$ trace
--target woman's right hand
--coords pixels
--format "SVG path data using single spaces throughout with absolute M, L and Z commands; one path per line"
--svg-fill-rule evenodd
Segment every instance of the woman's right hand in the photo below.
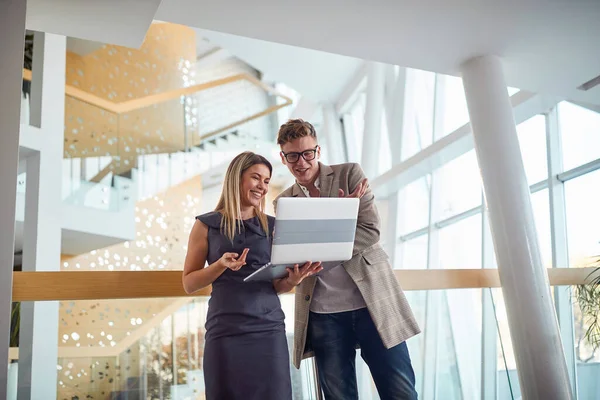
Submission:
M 245 248 L 240 256 L 238 253 L 230 252 L 224 253 L 218 261 L 221 266 L 226 269 L 230 269 L 234 271 L 239 270 L 242 266 L 246 264 L 246 257 L 249 251 L 249 248 Z

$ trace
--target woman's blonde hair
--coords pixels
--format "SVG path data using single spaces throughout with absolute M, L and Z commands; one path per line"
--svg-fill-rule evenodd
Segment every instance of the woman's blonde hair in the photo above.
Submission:
M 243 230 L 241 210 L 241 191 L 242 175 L 246 170 L 254 165 L 261 164 L 266 166 L 272 175 L 272 165 L 266 158 L 260 155 L 248 151 L 240 154 L 233 159 L 226 172 L 221 195 L 216 207 L 215 211 L 220 212 L 223 217 L 221 221 L 221 230 L 229 239 L 233 241 L 235 235 Z M 255 212 L 258 217 L 263 230 L 268 234 L 269 232 L 267 215 L 265 214 L 266 200 L 267 199 L 263 198 L 259 208 L 255 208 Z

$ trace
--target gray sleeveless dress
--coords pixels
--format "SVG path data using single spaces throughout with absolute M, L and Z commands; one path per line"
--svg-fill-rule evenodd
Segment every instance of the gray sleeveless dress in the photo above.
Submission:
M 284 316 L 278 296 L 271 282 L 243 282 L 244 278 L 268 262 L 270 257 L 274 218 L 269 217 L 269 237 L 262 229 L 257 217 L 243 221 L 244 230 L 235 236 L 233 243 L 220 231 L 221 215 L 217 211 L 195 217 L 208 226 L 208 263 L 212 264 L 226 252 L 236 252 L 240 255 L 245 247 L 250 249 L 245 264 L 239 271 L 226 270 L 213 284 L 207 315 L 204 357 L 204 373 L 206 400 L 287 400 L 292 398 L 289 356 L 284 323 Z

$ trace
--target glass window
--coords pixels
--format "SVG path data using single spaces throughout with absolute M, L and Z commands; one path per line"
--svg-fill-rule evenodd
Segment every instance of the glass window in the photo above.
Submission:
M 439 258 L 440 268 L 449 269 L 474 269 L 481 268 L 482 228 L 481 213 L 470 217 L 443 228 L 439 230 Z
M 561 102 L 558 106 L 562 144 L 563 165 L 565 170 L 571 169 L 584 164 L 600 157 L 600 114 L 595 112 L 568 102 Z
M 441 332 L 448 331 L 445 335 L 440 333 L 440 354 L 442 358 L 438 363 L 439 372 L 443 377 L 438 388 L 438 399 L 462 398 L 469 399 L 479 398 L 481 393 L 481 374 L 482 308 L 482 293 L 480 289 L 444 290 L 446 303 L 441 311 L 439 328 Z M 444 353 L 452 356 L 444 361 Z M 458 391 L 458 396 L 450 393 Z M 446 318 L 448 322 L 444 328 Z
M 545 189 L 532 194 L 531 197 L 532 206 L 540 250 L 543 264 L 548 268 L 552 267 L 551 233 L 549 199 L 548 189 Z
M 350 111 L 350 119 L 352 123 L 352 129 L 353 133 L 354 143 L 349 145 L 355 146 L 359 160 L 361 159 L 362 151 L 362 145 L 364 129 L 365 117 L 366 92 L 361 92 L 358 96 L 357 100 L 352 107 Z
M 444 219 L 468 210 L 481 204 L 482 196 L 482 188 L 480 171 L 478 165 L 475 151 L 472 150 L 467 153 L 455 159 L 444 165 L 439 169 L 435 183 L 439 185 L 440 190 L 439 194 L 441 199 L 441 210 L 440 219 Z
M 469 117 L 463 85 L 462 78 L 458 77 L 442 75 L 443 79 L 443 95 L 442 116 L 442 131 L 444 136 L 454 131 L 463 125 L 469 122 Z
M 481 289 L 460 289 L 458 290 L 421 291 L 408 291 L 407 297 L 423 332 L 407 341 L 416 379 L 416 387 L 420 397 L 426 396 L 438 399 L 468 399 L 479 398 L 481 391 L 480 387 L 481 367 L 481 328 L 482 324 L 481 303 Z
M 567 220 L 567 227 L 569 262 L 572 267 L 588 267 L 597 265 L 600 254 L 600 207 L 598 207 L 598 198 L 600 194 L 600 169 L 569 181 L 565 182 L 565 196 Z M 575 349 L 575 355 L 577 362 L 577 377 L 580 398 L 592 398 L 597 391 L 597 384 L 598 368 L 600 364 L 600 351 L 594 351 L 593 347 L 585 337 L 590 324 L 589 317 L 583 313 L 577 301 L 574 301 L 573 311 L 574 315 Z
M 410 183 L 401 189 L 399 193 L 399 201 L 398 224 L 397 231 L 399 235 L 406 234 L 428 226 L 429 220 L 429 175 Z
M 600 192 L 600 169 L 590 173 L 566 182 L 565 185 L 565 196 L 567 220 L 568 248 L 570 265 L 575 267 L 588 266 L 591 257 L 600 255 L 600 208 L 599 204 Z
M 428 234 L 425 234 L 409 241 L 398 243 L 396 249 L 397 261 L 394 266 L 397 269 L 427 269 Z
M 520 90 L 516 88 L 509 87 L 507 88 L 508 94 L 509 96 L 513 96 L 515 94 L 520 91 Z
M 431 144 L 432 140 L 434 107 L 434 100 L 435 74 L 430 72 L 410 69 L 407 69 L 407 76 L 405 103 L 404 126 L 402 142 L 402 160 L 406 159 L 412 156 Z
M 436 357 L 437 357 L 436 374 L 436 394 L 435 398 L 441 399 L 456 400 L 462 399 L 462 377 L 459 371 L 460 368 L 459 357 L 464 357 L 465 353 L 460 353 L 457 347 L 457 340 L 480 340 L 480 337 L 469 335 L 468 337 L 460 338 L 455 335 L 455 324 L 452 317 L 465 310 L 451 310 L 448 298 L 449 291 L 442 291 L 438 317 L 437 341 L 438 345 Z M 478 349 L 481 347 L 472 346 Z
M 546 127 L 545 122 L 545 117 L 542 115 L 537 115 L 518 125 L 517 128 L 518 137 L 527 179 L 530 185 L 546 179 L 548 174 L 547 165 Z
M 494 310 L 498 334 L 497 339 L 497 346 L 498 396 L 499 399 L 513 399 L 520 398 L 520 388 L 518 380 L 516 361 L 511 340 L 506 309 L 503 296 L 501 289 L 487 289 L 484 293 L 485 296 L 491 296 L 494 303 Z
M 381 174 L 389 170 L 392 164 L 391 159 L 391 149 L 389 139 L 389 131 L 387 125 L 387 119 L 384 112 L 382 116 L 381 127 L 381 133 L 379 150 L 379 154 L 378 173 Z
M 448 135 L 465 124 L 469 122 L 469 117 L 467 104 L 463 84 L 462 78 L 453 76 L 439 74 L 438 77 L 442 77 L 444 83 L 439 87 L 441 88 L 442 104 L 441 112 L 442 120 L 442 125 L 441 129 L 444 136 Z M 520 90 L 508 87 L 508 95 L 511 96 Z

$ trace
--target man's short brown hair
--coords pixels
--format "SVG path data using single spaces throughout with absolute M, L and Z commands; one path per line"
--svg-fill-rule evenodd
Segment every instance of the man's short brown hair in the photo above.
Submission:
M 301 119 L 290 119 L 284 124 L 280 127 L 277 138 L 277 144 L 281 146 L 284 144 L 292 141 L 299 138 L 309 136 L 317 139 L 316 131 L 313 125 L 308 122 Z

